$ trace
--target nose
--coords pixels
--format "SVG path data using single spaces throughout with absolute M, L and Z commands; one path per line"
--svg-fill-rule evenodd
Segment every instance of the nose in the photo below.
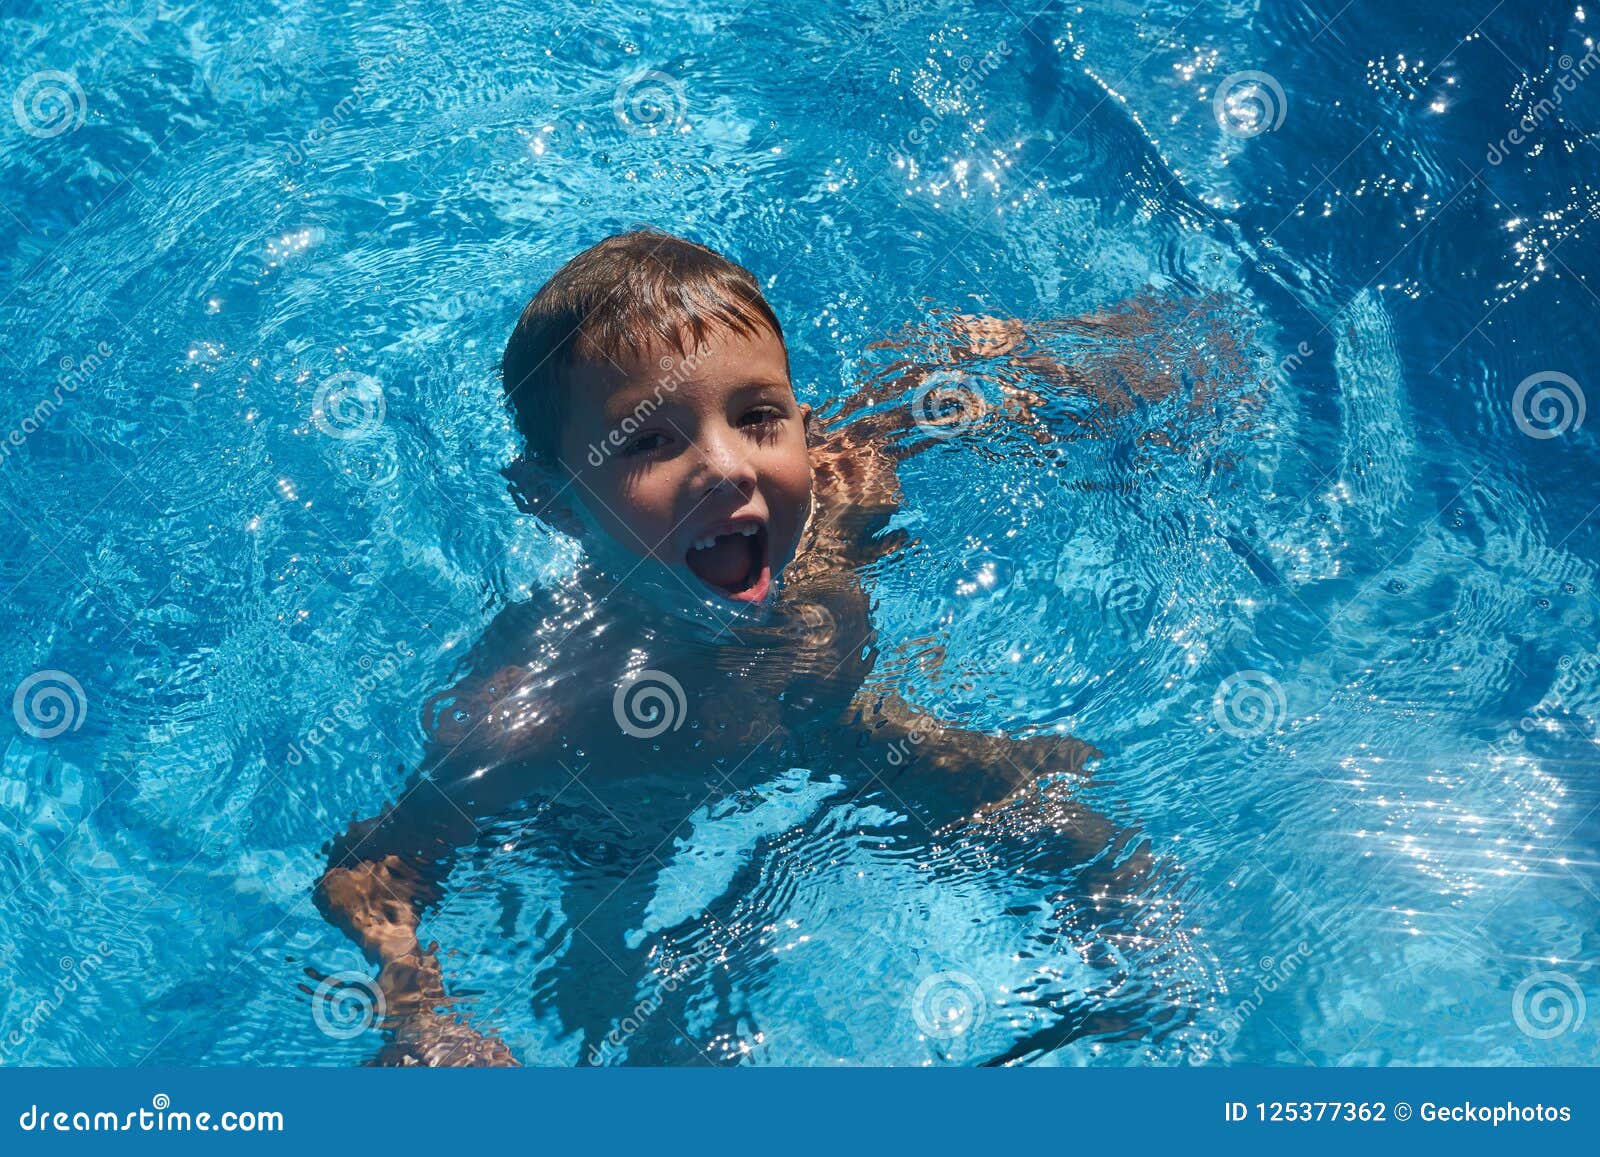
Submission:
M 737 434 L 732 429 L 703 432 L 698 448 L 700 452 L 700 491 L 708 496 L 719 490 L 732 490 L 744 495 L 753 492 L 757 479 L 756 472 L 745 447 L 737 441 Z

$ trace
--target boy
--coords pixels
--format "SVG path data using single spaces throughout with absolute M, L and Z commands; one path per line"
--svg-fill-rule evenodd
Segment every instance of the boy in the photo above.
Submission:
M 895 462 L 973 418 L 974 394 L 940 386 L 929 367 L 903 367 L 895 388 L 858 397 L 859 416 L 826 429 L 794 395 L 781 327 L 750 273 L 708 249 L 666 234 L 640 231 L 610 237 L 570 260 L 524 310 L 502 358 L 505 390 L 529 459 L 510 473 L 520 506 L 579 536 L 607 576 L 553 597 L 551 606 L 504 611 L 477 650 L 474 674 L 441 700 L 429 756 L 398 802 L 335 841 L 317 903 L 375 962 L 391 1035 L 383 1063 L 515 1064 L 505 1044 L 450 1015 L 437 955 L 418 941 L 419 922 L 457 856 L 494 818 L 588 807 L 596 827 L 614 829 L 627 874 L 598 872 L 573 912 L 619 910 L 573 937 L 573 950 L 598 954 L 588 991 L 562 1017 L 594 1037 L 633 989 L 614 958 L 624 947 L 603 925 L 637 926 L 644 893 L 626 886 L 698 806 L 755 783 L 775 765 L 859 775 L 857 790 L 880 789 L 930 827 L 985 813 L 1039 776 L 1081 773 L 1094 750 L 1064 735 L 1016 739 L 965 731 L 915 711 L 880 671 L 871 685 L 877 652 L 859 569 L 896 547 L 886 528 L 900 501 Z M 1107 821 L 1067 800 L 1054 800 L 1061 850 L 1086 864 L 1116 843 Z M 1005 354 L 1021 342 L 1019 326 L 958 318 L 955 358 Z M 1008 416 L 1031 422 L 1030 396 L 1011 388 Z M 893 403 L 920 386 L 914 406 Z M 584 820 L 573 839 L 595 838 Z

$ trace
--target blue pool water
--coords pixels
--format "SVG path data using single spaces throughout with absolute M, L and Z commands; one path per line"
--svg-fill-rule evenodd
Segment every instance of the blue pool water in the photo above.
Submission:
M 0 666 L 0 1051 L 21 1064 L 357 1064 L 377 1051 L 379 1034 L 329 1022 L 308 976 L 366 969 L 310 902 L 327 839 L 392 796 L 424 753 L 423 702 L 449 685 L 495 613 L 562 585 L 574 548 L 515 509 L 499 472 L 518 452 L 498 395 L 497 360 L 517 310 L 564 258 L 607 233 L 648 222 L 704 240 L 753 268 L 787 327 L 797 387 L 813 403 L 845 393 L 889 357 L 871 344 L 958 311 L 1049 322 L 1136 302 L 1131 338 L 1055 329 L 1040 339 L 1069 364 L 1167 366 L 1182 388 L 1087 437 L 1041 444 L 986 428 L 947 440 L 905 465 L 904 549 L 871 570 L 881 664 L 919 705 L 978 730 L 1070 731 L 1104 752 L 1083 799 L 1144 841 L 1160 866 L 1116 911 L 1080 921 L 1099 901 L 1035 815 L 931 838 L 888 792 L 853 791 L 860 770 L 758 758 L 663 841 L 576 831 L 562 855 L 512 832 L 466 858 L 429 923 L 452 986 L 526 1063 L 574 1064 L 609 1030 L 629 1063 L 1594 1063 L 1600 783 L 1591 735 L 1600 705 L 1594 392 L 1600 93 L 1592 11 L 1561 4 L 1267 3 L 800 5 L 355 4 L 6 1 L 0 66 L 0 579 L 7 621 Z M 319 405 L 335 375 L 380 415 L 349 438 Z M 583 889 L 614 878 L 635 907 L 586 931 Z M 1060 397 L 1043 414 L 1072 429 Z

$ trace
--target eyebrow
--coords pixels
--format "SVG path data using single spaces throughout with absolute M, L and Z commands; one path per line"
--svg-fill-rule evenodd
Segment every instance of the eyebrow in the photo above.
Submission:
M 785 390 L 792 390 L 792 385 L 787 379 L 765 378 L 758 378 L 745 381 L 734 388 L 734 394 L 740 394 L 774 389 Z
M 643 407 L 647 411 L 639 417 L 645 418 L 671 405 L 677 390 L 672 387 L 651 385 L 637 387 L 626 394 L 620 392 L 612 394 L 603 408 L 602 416 L 609 423 L 617 423 L 636 414 Z M 792 394 L 793 388 L 789 380 L 774 378 L 751 378 L 734 385 L 729 395 L 736 398 L 746 395 L 778 391 Z

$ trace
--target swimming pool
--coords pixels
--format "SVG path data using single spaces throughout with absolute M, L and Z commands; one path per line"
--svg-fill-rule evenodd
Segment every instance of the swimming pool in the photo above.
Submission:
M 1147 340 L 1112 349 L 1064 331 L 1059 356 L 1091 366 L 1124 355 L 1173 365 L 1186 389 L 1099 436 L 1040 445 L 987 432 L 951 438 L 906 466 L 905 549 L 872 573 L 883 656 L 927 707 L 981 729 L 1066 729 L 1102 750 L 1090 802 L 1144 839 L 1163 866 L 1148 896 L 1081 933 L 1073 920 L 1095 904 L 1025 812 L 1001 832 L 929 839 L 883 794 L 841 795 L 846 768 L 763 766 L 630 866 L 640 918 L 608 942 L 619 976 L 583 957 L 564 867 L 512 832 L 463 866 L 431 924 L 452 984 L 527 1063 L 571 1064 L 614 1031 L 606 1059 L 636 1063 L 1593 1064 L 1597 906 L 1596 443 L 1582 412 L 1595 355 L 1597 57 L 1582 7 L 1423 3 L 990 5 L 652 6 L 385 4 L 338 15 L 299 1 L 186 8 L 128 0 L 57 6 L 22 1 L 4 24 L 0 276 L 5 341 L 0 576 L 10 623 L 0 660 L 12 706 L 0 769 L 0 1042 L 7 1064 L 354 1064 L 375 1052 L 378 1034 L 325 1014 L 310 976 L 367 969 L 310 903 L 325 840 L 387 799 L 423 753 L 422 709 L 499 610 L 561 583 L 572 549 L 515 509 L 498 472 L 517 452 L 495 379 L 505 335 L 531 290 L 582 244 L 642 221 L 690 234 L 753 268 L 787 327 L 796 382 L 814 403 L 846 391 L 885 356 L 870 343 L 950 311 L 1057 320 L 1136 301 Z M 570 858 L 609 864 L 631 849 L 584 831 Z

